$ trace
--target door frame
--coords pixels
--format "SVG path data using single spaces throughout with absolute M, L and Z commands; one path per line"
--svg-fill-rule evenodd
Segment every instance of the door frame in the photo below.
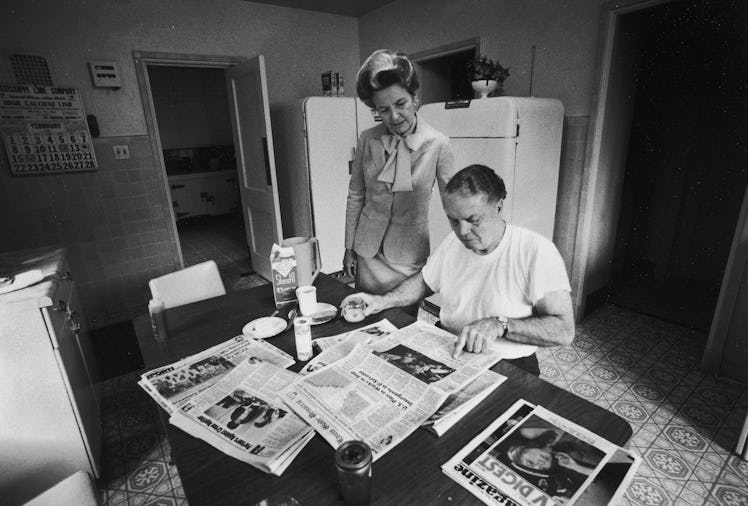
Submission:
M 614 67 L 617 63 L 613 56 L 616 49 L 619 37 L 620 16 L 668 3 L 675 0 L 608 0 L 602 7 L 600 27 L 598 59 L 593 73 L 594 79 L 593 84 L 589 126 L 587 134 L 585 160 L 582 177 L 582 185 L 576 223 L 576 232 L 570 277 L 576 321 L 581 320 L 585 314 L 586 299 L 589 294 L 585 292 L 589 257 L 589 247 L 593 238 L 593 224 L 598 218 L 595 207 L 596 196 L 600 190 L 598 182 L 602 173 L 601 164 L 605 125 L 612 120 L 607 107 L 611 88 L 611 75 Z M 615 227 L 616 223 L 609 224 Z
M 159 169 L 158 176 L 169 204 L 168 208 L 172 239 L 177 246 L 177 257 L 180 269 L 184 267 L 184 262 L 180 239 L 178 234 L 175 213 L 170 197 L 171 193 L 168 181 L 160 136 L 158 130 L 155 110 L 148 72 L 148 66 L 178 66 L 194 68 L 217 68 L 226 69 L 246 61 L 244 57 L 213 55 L 199 55 L 163 52 L 140 51 L 136 50 L 133 55 L 137 80 L 144 111 L 145 119 L 153 157 Z

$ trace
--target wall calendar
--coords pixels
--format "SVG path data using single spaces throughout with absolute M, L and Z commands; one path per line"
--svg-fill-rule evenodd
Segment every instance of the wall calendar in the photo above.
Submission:
M 98 167 L 91 137 L 79 93 L 76 88 L 27 85 L 0 85 L 0 131 L 13 175 L 34 175 L 94 170 Z

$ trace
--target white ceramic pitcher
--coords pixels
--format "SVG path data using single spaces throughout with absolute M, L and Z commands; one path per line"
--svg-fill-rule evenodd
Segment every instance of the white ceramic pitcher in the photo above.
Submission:
M 312 285 L 320 271 L 322 266 L 319 246 L 317 238 L 313 237 L 292 237 L 281 240 L 281 247 L 293 247 L 297 264 L 297 270 L 298 286 Z

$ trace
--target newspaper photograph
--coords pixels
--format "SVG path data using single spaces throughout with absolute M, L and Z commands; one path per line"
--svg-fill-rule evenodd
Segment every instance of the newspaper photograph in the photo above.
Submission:
M 451 356 L 456 337 L 433 326 L 418 322 L 370 343 L 366 341 L 357 343 L 350 352 L 342 358 L 299 378 L 280 394 L 291 408 L 317 430 L 335 448 L 348 439 L 359 439 L 369 443 L 375 461 L 396 445 L 427 420 L 444 402 L 450 394 L 457 391 L 495 363 L 498 357 L 466 353 L 456 359 Z
M 295 380 L 296 374 L 273 364 L 253 357 L 249 357 L 218 381 L 189 400 L 170 416 L 170 423 L 207 442 L 227 454 L 250 464 L 266 472 L 280 475 L 287 466 L 314 434 L 313 429 L 279 400 L 278 392 Z
M 373 353 L 401 370 L 427 384 L 432 384 L 444 392 L 453 393 L 461 389 L 500 360 L 499 354 L 491 351 L 480 353 L 461 353 L 457 358 L 453 357 L 454 346 L 457 340 L 456 336 L 444 330 L 422 321 L 417 321 L 371 344 Z
M 170 414 L 192 397 L 214 383 L 248 357 L 254 357 L 274 364 L 284 369 L 295 363 L 293 357 L 266 341 L 240 335 L 180 361 L 143 373 L 138 383 L 152 398 Z
M 455 456 L 442 466 L 443 471 L 487 504 L 547 505 L 570 504 L 588 496 L 594 501 L 603 496 L 614 497 L 617 488 L 634 475 L 637 458 L 595 434 L 545 409 L 519 400 L 508 410 Z M 623 465 L 609 467 L 605 481 L 597 476 L 612 462 L 612 457 Z
M 397 330 L 397 327 L 386 319 L 382 320 L 348 332 L 332 336 L 322 337 L 314 339 L 313 344 L 323 351 L 336 345 L 349 337 L 358 335 L 362 339 L 371 336 L 377 338 L 386 336 Z
M 363 342 L 370 343 L 383 337 L 389 335 L 398 329 L 388 320 L 384 319 L 379 322 L 371 324 L 356 330 L 333 336 L 315 339 L 314 343 L 324 340 L 323 344 L 319 346 L 322 351 L 302 368 L 299 374 L 304 375 L 319 369 L 344 357 L 354 348 L 356 344 Z
M 508 378 L 503 375 L 490 370 L 486 370 L 460 390 L 450 395 L 432 416 L 422 425 L 438 436 L 442 435 L 470 411 L 474 408 L 494 390 Z

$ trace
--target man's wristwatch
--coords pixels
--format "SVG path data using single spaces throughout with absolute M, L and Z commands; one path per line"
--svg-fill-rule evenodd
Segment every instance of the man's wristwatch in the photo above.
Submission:
M 502 337 L 502 338 L 506 336 L 509 330 L 509 322 L 507 317 L 503 316 L 493 316 L 492 318 L 496 320 L 501 324 L 502 328 L 502 332 L 500 336 L 498 337 Z

